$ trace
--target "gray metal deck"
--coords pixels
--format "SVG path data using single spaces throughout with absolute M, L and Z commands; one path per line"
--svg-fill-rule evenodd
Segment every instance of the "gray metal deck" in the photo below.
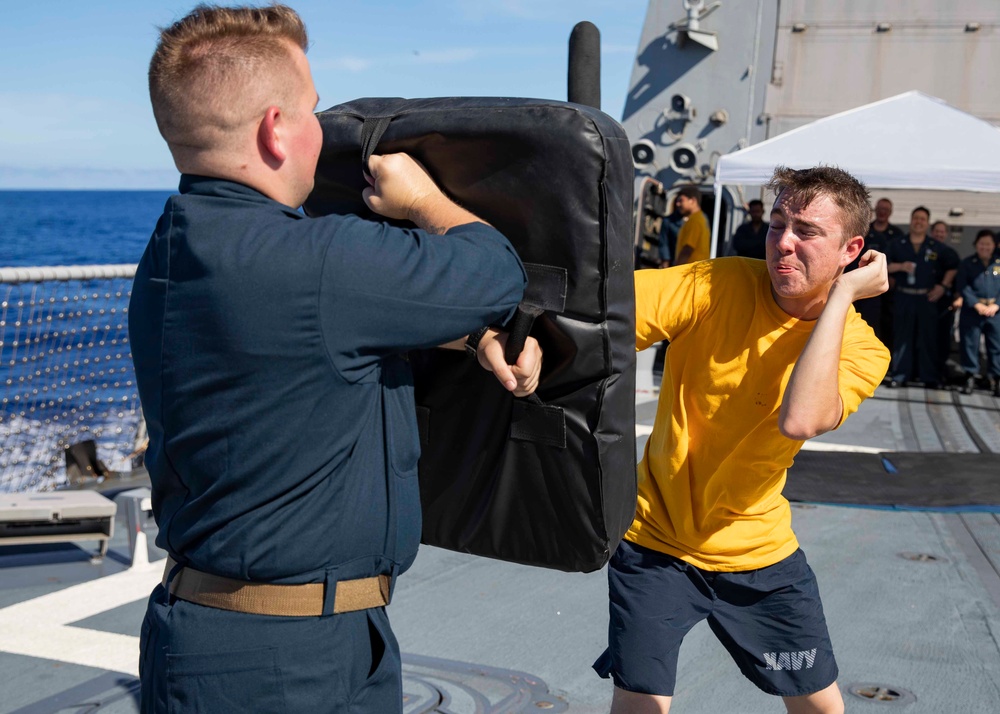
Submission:
M 794 528 L 818 577 L 841 670 L 840 682 L 850 712 L 904 711 L 910 714 L 974 714 L 1000 711 L 1000 519 L 993 513 L 904 512 L 805 504 L 794 507 Z M 494 561 L 423 547 L 413 567 L 399 582 L 389 613 L 403 652 L 406 712 L 607 712 L 612 686 L 589 669 L 605 645 L 607 618 L 605 573 L 567 574 Z M 121 562 L 125 536 L 116 534 L 104 563 L 91 563 L 90 552 L 73 545 L 0 549 L 0 712 L 135 712 L 135 676 L 126 671 L 133 661 L 146 593 L 158 576 L 154 565 L 146 572 L 127 571 Z M 813 448 L 1000 453 L 1000 403 L 989 396 L 881 388 L 843 428 L 808 444 Z M 675 712 L 750 714 L 781 711 L 781 705 L 745 680 L 705 624 L 696 627 L 682 646 Z M 653 418 L 655 393 L 649 375 L 650 353 L 640 354 L 637 433 L 647 432 Z M 899 693 L 896 701 L 875 701 L 846 693 L 852 688 L 872 692 L 879 687 Z M 44 614 L 32 629 L 24 614 Z M 92 640 L 100 648 L 71 655 Z M 901 554 L 924 554 L 911 560 Z

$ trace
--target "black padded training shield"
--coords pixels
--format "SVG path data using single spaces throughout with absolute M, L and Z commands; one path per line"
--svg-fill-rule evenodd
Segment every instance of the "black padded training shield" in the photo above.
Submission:
M 453 550 L 567 571 L 593 571 L 604 564 L 633 519 L 635 503 L 634 311 L 632 230 L 631 225 L 633 168 L 628 140 L 621 126 L 607 115 L 585 106 L 546 100 L 495 98 L 444 98 L 440 99 L 360 99 L 319 113 L 324 139 L 314 192 L 304 207 L 312 215 L 337 212 L 372 216 L 362 200 L 363 164 L 371 153 L 407 152 L 419 160 L 447 194 L 506 234 L 527 267 L 530 283 L 520 309 L 544 350 L 543 373 L 536 399 L 516 399 L 472 359 L 459 352 L 431 350 L 411 354 L 422 446 L 419 475 L 423 513 L 423 542 Z

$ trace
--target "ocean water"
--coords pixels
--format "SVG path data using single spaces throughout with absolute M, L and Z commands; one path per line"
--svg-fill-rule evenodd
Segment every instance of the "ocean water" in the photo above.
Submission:
M 125 305 L 132 280 L 0 285 L 0 492 L 46 490 L 65 483 L 63 448 L 88 438 L 97 441 L 98 455 L 112 470 L 130 470 L 128 455 L 134 448 L 140 414 L 125 327 Z M 0 267 L 138 263 L 170 191 L 0 191 Z
M 58 265 L 115 264 L 137 263 L 153 230 L 167 198 L 174 192 L 165 191 L 0 191 L 0 267 Z

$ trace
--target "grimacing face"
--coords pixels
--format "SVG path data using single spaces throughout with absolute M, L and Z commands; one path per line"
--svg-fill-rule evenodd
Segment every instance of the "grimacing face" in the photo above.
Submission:
M 829 196 L 820 195 L 804 206 L 789 197 L 786 191 L 781 193 L 772 210 L 770 224 L 766 240 L 766 258 L 773 289 L 780 306 L 788 312 L 786 305 L 807 304 L 825 296 L 833 281 L 858 253 L 860 241 L 843 241 L 843 213 Z

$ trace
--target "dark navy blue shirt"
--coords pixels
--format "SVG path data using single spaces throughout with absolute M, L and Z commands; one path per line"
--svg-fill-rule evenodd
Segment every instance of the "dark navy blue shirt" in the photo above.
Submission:
M 1000 257 L 995 257 L 985 266 L 976 254 L 961 260 L 956 279 L 956 286 L 963 299 L 963 307 L 971 309 L 974 304 L 980 299 L 991 299 L 1000 302 Z
M 733 237 L 732 245 L 735 255 L 745 257 L 761 259 L 766 259 L 766 237 L 769 230 L 769 223 L 765 220 L 756 230 L 750 222 L 742 223 L 736 230 Z
M 322 582 L 405 570 L 414 558 L 422 529 L 416 472 L 419 450 L 411 372 L 403 352 L 443 344 L 482 326 L 507 319 L 522 297 L 526 275 L 509 242 L 497 231 L 479 222 L 458 227 L 441 236 L 347 216 L 308 218 L 246 186 L 228 181 L 183 175 L 179 195 L 170 198 L 137 269 L 129 313 L 129 330 L 140 396 L 149 433 L 146 463 L 151 479 L 159 546 L 192 567 L 227 577 L 270 582 Z
M 914 250 L 909 235 L 892 240 L 888 245 L 886 252 L 888 263 L 916 262 L 915 283 L 907 283 L 907 274 L 901 271 L 894 274 L 897 281 L 897 287 L 920 289 L 929 289 L 940 283 L 947 271 L 958 268 L 959 260 L 958 255 L 953 249 L 934 239 L 926 237 L 918 250 Z
M 859 266 L 861 257 L 869 250 L 872 249 L 884 254 L 888 254 L 888 246 L 896 240 L 906 235 L 899 228 L 889 223 L 884 231 L 880 231 L 875 228 L 874 222 L 872 222 L 864 239 L 864 244 L 862 249 L 854 260 L 845 269 L 845 273 L 855 269 Z

